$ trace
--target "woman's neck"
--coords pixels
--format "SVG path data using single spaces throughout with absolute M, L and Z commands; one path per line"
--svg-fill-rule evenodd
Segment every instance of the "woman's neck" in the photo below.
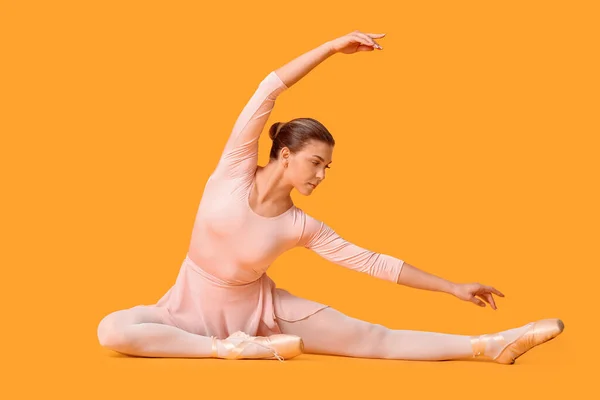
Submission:
M 256 204 L 288 205 L 292 205 L 291 192 L 293 186 L 284 183 L 283 173 L 283 169 L 275 163 L 270 163 L 263 167 L 258 166 L 255 176 L 255 200 Z

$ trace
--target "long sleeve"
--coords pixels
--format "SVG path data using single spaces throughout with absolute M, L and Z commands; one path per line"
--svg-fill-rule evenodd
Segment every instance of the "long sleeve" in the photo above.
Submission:
M 233 178 L 247 174 L 251 174 L 255 171 L 258 160 L 258 140 L 275 105 L 275 101 L 279 94 L 288 88 L 276 73 L 272 71 L 260 82 L 256 90 L 237 118 L 213 175 L 228 178 Z
M 360 247 L 342 238 L 331 228 L 325 223 L 306 214 L 303 232 L 298 244 L 315 252 L 327 260 L 350 269 L 370 275 L 370 276 L 396 283 L 400 274 L 404 261 L 389 255 L 375 252 Z

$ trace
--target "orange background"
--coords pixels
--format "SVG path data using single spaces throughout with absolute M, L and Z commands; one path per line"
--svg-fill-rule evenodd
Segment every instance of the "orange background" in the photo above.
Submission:
M 508 1 L 344 2 L 149 2 L 3 1 L 0 12 L 2 171 L 3 360 L 6 398 L 42 398 L 54 393 L 62 398 L 281 398 L 367 395 L 376 398 L 530 398 L 534 395 L 558 398 L 588 389 L 598 347 L 594 329 L 597 312 L 598 226 L 598 10 L 591 2 Z M 386 33 L 382 51 L 334 55 L 280 96 L 268 124 L 298 117 L 315 117 L 331 130 L 338 144 L 325 183 L 308 198 L 292 192 L 295 203 L 357 245 L 396 256 L 417 267 L 455 282 L 476 281 L 496 287 L 507 296 L 496 299 L 499 309 L 481 308 L 443 293 L 423 291 L 379 281 L 330 263 L 306 249 L 294 249 L 277 260 L 268 273 L 278 285 L 298 295 L 331 305 L 352 316 L 398 329 L 425 330 L 469 335 L 499 331 L 544 318 L 562 318 L 566 329 L 560 337 L 527 353 L 511 366 L 466 361 L 428 362 L 359 359 L 304 355 L 288 362 L 129 358 L 99 347 L 96 326 L 108 312 L 157 301 L 173 283 L 185 254 L 205 181 L 213 169 L 238 114 L 266 74 L 312 48 L 354 30 Z M 260 165 L 266 164 L 271 141 L 265 133 L 260 140 Z

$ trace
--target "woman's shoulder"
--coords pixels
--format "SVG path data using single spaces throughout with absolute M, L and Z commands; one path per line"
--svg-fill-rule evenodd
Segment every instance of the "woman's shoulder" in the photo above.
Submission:
M 315 226 L 320 225 L 324 223 L 321 219 L 315 216 L 315 215 L 305 211 L 304 209 L 296 205 L 294 205 L 295 210 L 296 208 L 297 213 L 299 213 L 302 218 L 303 222 L 304 222 L 308 225 L 312 225 Z
M 301 228 L 301 232 L 300 237 L 298 241 L 298 245 L 305 246 L 309 243 L 316 237 L 325 229 L 327 229 L 327 225 L 320 219 L 304 211 L 302 208 L 295 206 L 296 211 L 299 216 L 296 220 L 300 222 Z

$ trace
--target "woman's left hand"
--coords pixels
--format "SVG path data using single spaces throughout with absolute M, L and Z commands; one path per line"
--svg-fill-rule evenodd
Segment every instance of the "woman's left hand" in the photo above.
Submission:
M 483 285 L 479 283 L 466 283 L 462 284 L 455 284 L 452 294 L 462 300 L 469 301 L 482 307 L 486 307 L 484 301 L 480 300 L 476 296 L 480 297 L 491 305 L 494 310 L 497 310 L 492 294 L 495 294 L 501 297 L 506 297 L 500 291 L 490 286 Z
M 381 34 L 365 33 L 356 30 L 348 34 L 330 41 L 329 44 L 332 50 L 336 53 L 352 54 L 361 51 L 372 51 L 376 48 L 382 50 L 382 47 L 374 40 L 385 37 L 385 33 Z

